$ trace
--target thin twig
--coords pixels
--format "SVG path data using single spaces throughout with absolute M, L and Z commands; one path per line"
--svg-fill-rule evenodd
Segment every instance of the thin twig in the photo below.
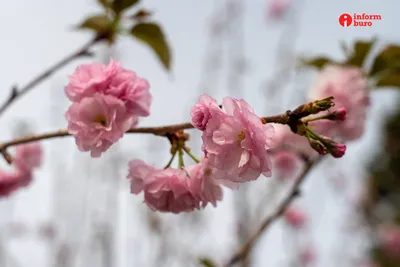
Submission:
M 80 57 L 86 56 L 90 56 L 93 54 L 89 50 L 93 45 L 102 39 L 101 37 L 96 37 L 91 40 L 80 48 L 80 49 L 76 51 L 62 59 L 58 62 L 51 66 L 35 77 L 25 85 L 19 88 L 17 86 L 13 86 L 10 94 L 8 98 L 0 107 L 0 116 L 6 111 L 11 104 L 24 95 L 55 72 L 69 63 L 76 59 Z
M 307 164 L 300 176 L 296 181 L 292 187 L 288 194 L 282 202 L 272 214 L 265 219 L 256 231 L 252 236 L 230 259 L 226 265 L 228 267 L 233 265 L 237 263 L 246 258 L 251 250 L 259 239 L 273 222 L 279 218 L 285 211 L 287 207 L 288 207 L 298 194 L 300 186 L 305 179 L 310 170 L 318 163 L 321 158 L 320 157 L 313 161 L 307 161 Z

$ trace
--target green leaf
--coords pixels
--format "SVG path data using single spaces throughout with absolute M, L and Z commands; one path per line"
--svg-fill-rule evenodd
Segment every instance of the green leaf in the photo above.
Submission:
M 310 60 L 303 59 L 302 58 L 301 63 L 307 66 L 311 66 L 317 68 L 317 69 L 321 69 L 327 64 L 334 63 L 334 61 L 328 58 L 324 57 L 317 57 L 319 58 L 309 59 Z
M 384 74 L 382 74 L 382 76 L 378 78 L 376 85 L 376 87 L 396 87 L 400 88 L 400 69 L 396 70 L 398 71 L 389 72 Z
M 110 4 L 108 0 L 97 0 L 97 1 L 103 8 L 108 9 L 110 6 Z
M 376 56 L 372 65 L 372 67 L 369 73 L 372 76 L 384 71 L 391 70 L 389 69 L 395 68 L 400 65 L 400 46 L 394 45 L 389 45 Z
M 363 65 L 372 48 L 376 42 L 375 38 L 370 41 L 357 41 L 354 43 L 353 50 L 351 54 L 348 59 L 344 62 L 345 63 L 343 64 L 356 66 L 361 68 Z
M 171 55 L 170 48 L 162 30 L 157 24 L 153 23 L 140 23 L 133 26 L 131 30 L 131 35 L 151 47 L 156 54 L 163 65 L 167 70 L 170 70 L 171 62 Z
M 135 5 L 139 3 L 139 0 L 114 0 L 113 4 L 112 5 L 112 9 L 118 14 L 127 9 L 134 6 Z
M 200 264 L 205 267 L 213 267 L 217 266 L 212 262 L 212 260 L 205 258 L 201 259 L 200 260 Z
M 101 15 L 95 15 L 91 16 L 86 19 L 79 25 L 78 24 L 78 29 L 87 29 L 92 30 L 100 34 L 107 33 L 110 29 L 111 22 L 107 16 L 103 14 L 99 14 Z

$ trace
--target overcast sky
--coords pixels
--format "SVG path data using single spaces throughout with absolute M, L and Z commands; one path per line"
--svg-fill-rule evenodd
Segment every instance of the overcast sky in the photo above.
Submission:
M 202 78 L 203 60 L 208 42 L 207 26 L 217 0 L 147 0 L 144 6 L 156 11 L 155 18 L 163 25 L 173 50 L 173 74 L 165 72 L 149 49 L 127 38 L 120 40 L 115 49 L 115 53 L 125 67 L 135 70 L 139 75 L 149 80 L 154 99 L 150 117 L 142 121 L 143 126 L 183 122 L 189 119 L 188 109 L 203 88 L 198 86 Z M 66 1 L 42 0 L 23 0 L 19 1 L 0 1 L 0 31 L 2 35 L 0 45 L 0 56 L 2 60 L 0 67 L 0 100 L 8 96 L 10 87 L 14 84 L 21 85 L 26 83 L 31 77 L 87 41 L 91 34 L 80 32 L 75 32 L 71 29 L 86 16 L 99 11 L 94 0 L 70 0 Z M 398 0 L 375 1 L 371 0 L 338 0 L 334 1 L 302 0 L 295 3 L 295 7 L 301 16 L 296 24 L 299 28 L 298 37 L 291 39 L 298 53 L 310 55 L 324 54 L 340 58 L 339 40 L 350 42 L 355 39 L 377 37 L 386 42 L 400 42 L 400 35 L 397 28 L 400 4 Z M 267 23 L 265 16 L 266 10 L 266 0 L 247 0 L 245 9 L 244 48 L 248 71 L 243 83 L 243 90 L 234 96 L 245 98 L 259 113 L 265 112 L 270 104 L 260 91 L 260 85 L 266 79 L 272 79 L 277 70 L 276 53 L 278 39 L 285 28 L 285 23 Z M 305 185 L 305 196 L 302 201 L 312 215 L 313 238 L 319 253 L 318 266 L 324 267 L 337 266 L 332 261 L 332 246 L 338 238 L 338 226 L 346 211 L 346 202 L 331 193 L 325 193 L 328 189 L 323 172 L 316 170 Z M 15 104 L 0 120 L 1 128 L 0 139 L 10 139 L 15 121 L 20 118 L 26 119 L 33 125 L 36 132 L 54 130 L 65 125 L 63 114 L 49 114 L 51 91 L 62 90 L 67 81 L 67 76 L 79 63 L 90 61 L 86 59 L 74 62 L 40 85 Z M 376 141 L 380 133 L 376 126 L 382 112 L 386 112 L 394 102 L 393 94 L 387 91 L 374 94 L 367 132 L 360 142 L 350 145 L 345 159 L 325 162 L 319 169 L 331 166 L 344 172 L 355 188 L 363 167 L 372 151 L 377 145 Z M 51 217 L 52 188 L 49 161 L 45 161 L 42 169 L 36 173 L 36 179 L 30 188 L 16 195 L 15 219 L 24 221 L 32 226 Z M 263 246 L 259 254 L 259 264 L 268 263 L 275 267 L 284 258 L 283 247 L 288 242 L 282 234 L 282 226 L 276 225 L 268 236 L 268 245 Z M 17 253 L 21 266 L 43 267 L 44 254 L 34 237 L 11 244 L 12 253 Z M 356 13 L 379 14 L 383 20 L 373 22 L 373 27 L 341 27 L 338 22 L 338 16 L 343 13 Z M 127 136 L 121 143 L 124 153 L 132 152 L 152 163 L 153 158 L 147 151 L 149 137 Z M 224 217 L 219 215 L 210 238 L 216 251 L 229 254 L 217 240 L 226 240 Z M 66 155 L 75 149 L 73 138 L 60 141 L 45 141 L 46 156 L 50 153 L 52 145 L 69 146 Z M 302 93 L 313 79 L 308 76 L 301 84 L 302 88 L 297 87 L 294 79 L 286 86 L 291 94 Z M 298 97 L 292 101 L 284 101 L 272 109 L 281 113 L 301 101 Z M 229 92 L 224 80 L 211 94 L 219 100 Z M 230 206 L 228 198 L 214 213 L 227 214 Z M 141 196 L 129 196 L 126 189 L 121 199 L 137 198 L 141 202 Z M 57 124 L 50 122 L 50 116 L 60 119 Z M 123 248 L 121 256 L 135 248 Z M 163 148 L 167 148 L 166 143 L 156 141 Z M 167 150 L 161 150 L 165 155 L 161 157 L 167 159 Z M 122 260 L 119 267 L 125 267 L 126 262 Z M 104 51 L 101 46 L 95 51 Z M 6 202 L 1 204 L 6 210 Z

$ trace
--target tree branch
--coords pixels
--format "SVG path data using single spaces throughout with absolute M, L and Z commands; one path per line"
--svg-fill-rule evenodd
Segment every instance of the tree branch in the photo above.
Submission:
M 17 86 L 13 86 L 10 94 L 8 98 L 0 107 L 0 117 L 4 113 L 13 102 L 27 93 L 32 89 L 51 75 L 58 70 L 74 60 L 80 57 L 86 56 L 90 56 L 93 54 L 89 50 L 93 45 L 102 39 L 102 37 L 95 37 L 76 51 L 62 59 L 58 62 L 51 66 L 35 77 L 24 86 L 18 88 Z
M 292 187 L 288 194 L 282 202 L 272 214 L 265 219 L 256 231 L 252 236 L 230 259 L 226 265 L 228 267 L 233 265 L 247 258 L 251 250 L 255 245 L 260 238 L 272 223 L 280 217 L 295 198 L 298 195 L 300 187 L 310 170 L 319 162 L 322 157 L 318 157 L 315 161 L 306 160 L 307 164 L 300 176 L 296 181 Z
M 1 143 L 0 144 L 0 152 L 9 164 L 13 160 L 7 152 L 7 148 L 13 146 L 36 141 L 61 137 L 71 136 L 66 129 L 62 129 L 57 131 L 35 135 L 27 136 L 13 139 L 13 140 Z M 180 124 L 170 125 L 165 126 L 151 127 L 142 127 L 131 129 L 126 133 L 132 133 L 153 134 L 159 136 L 167 136 L 168 133 L 172 133 L 181 130 L 189 129 L 193 129 L 195 127 L 190 123 L 184 123 Z M 289 121 L 289 116 L 286 112 L 285 114 L 275 116 L 267 117 L 262 118 L 263 122 L 268 123 L 272 123 L 287 124 Z

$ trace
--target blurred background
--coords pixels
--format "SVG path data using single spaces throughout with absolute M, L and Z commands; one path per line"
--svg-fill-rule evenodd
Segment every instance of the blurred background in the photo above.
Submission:
M 378 37 L 378 47 L 400 42 L 400 34 L 397 29 L 400 1 L 346 0 L 329 1 L 309 0 L 287 1 L 280 12 L 274 0 L 143 0 L 139 5 L 153 12 L 153 18 L 163 29 L 172 51 L 172 71 L 166 71 L 150 48 L 123 35 L 110 46 L 102 42 L 91 49 L 95 57 L 80 58 L 69 63 L 16 102 L 0 117 L 1 141 L 25 134 L 46 132 L 66 127 L 64 113 L 69 104 L 63 90 L 69 76 L 79 64 L 94 61 L 108 63 L 110 56 L 150 82 L 153 101 L 151 116 L 140 121 L 140 126 L 154 126 L 190 121 L 189 111 L 201 93 L 208 93 L 219 101 L 225 96 L 244 98 L 260 116 L 276 115 L 305 102 L 308 90 L 314 82 L 317 71 L 298 67 L 298 57 L 323 55 L 338 59 L 342 59 L 341 42 L 351 45 L 354 41 Z M 280 198 L 284 196 L 288 185 L 276 177 L 268 178 L 261 177 L 255 182 L 242 185 L 238 191 L 226 191 L 223 201 L 215 208 L 211 206 L 201 211 L 176 215 L 151 212 L 143 202 L 143 197 L 130 194 L 127 178 L 127 161 L 138 158 L 161 167 L 169 158 L 169 143 L 162 138 L 142 135 L 127 135 L 100 158 L 94 159 L 87 153 L 80 153 L 71 137 L 43 141 L 44 155 L 42 167 L 36 171 L 31 185 L 0 201 L 0 267 L 67 267 L 200 266 L 199 259 L 207 258 L 217 266 L 226 262 L 276 206 Z M 362 138 L 348 144 L 345 157 L 338 159 L 327 157 L 310 171 L 294 204 L 307 219 L 306 227 L 298 229 L 283 220 L 277 220 L 261 238 L 248 257 L 236 266 L 306 266 L 325 267 L 348 266 L 373 267 L 400 267 L 400 235 L 395 225 L 400 223 L 400 117 L 398 88 L 387 87 L 372 91 L 366 130 Z M 18 1 L 0 1 L 1 59 L 0 98 L 6 100 L 13 85 L 21 86 L 45 69 L 89 41 L 93 33 L 86 31 L 76 31 L 74 27 L 86 17 L 100 12 L 101 8 L 95 0 L 22 0 Z M 379 14 L 383 18 L 369 27 L 341 27 L 337 19 L 342 13 Z M 390 221 L 393 226 L 393 255 L 387 255 L 378 241 L 381 231 L 380 224 Z M 194 153 L 200 155 L 200 135 L 192 130 L 190 144 Z M 0 161 L 2 168 L 10 168 L 5 161 Z

